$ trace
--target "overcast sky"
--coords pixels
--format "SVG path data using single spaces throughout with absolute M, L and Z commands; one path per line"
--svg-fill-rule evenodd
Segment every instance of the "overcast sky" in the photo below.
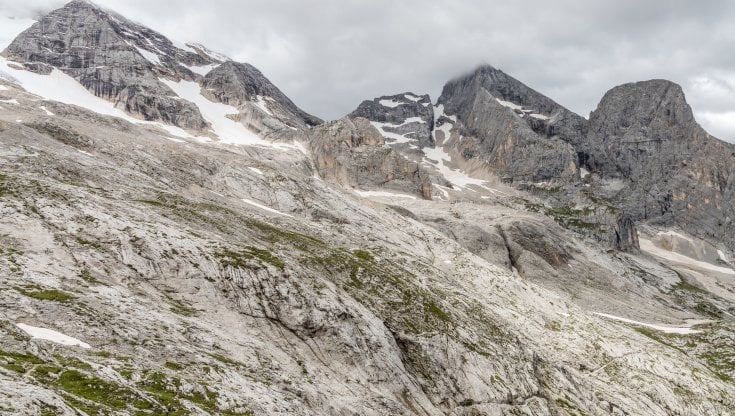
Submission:
M 435 101 L 445 81 L 469 71 L 485 62 L 501 69 L 586 118 L 609 88 L 622 83 L 664 77 L 682 85 L 699 121 L 712 135 L 735 142 L 735 0 L 609 0 L 504 1 L 484 0 L 205 0 L 99 0 L 95 2 L 181 41 L 197 41 L 236 60 L 254 64 L 302 108 L 325 119 L 335 119 L 353 110 L 362 100 L 399 92 L 429 93 Z M 64 0 L 0 0 L 0 12 L 23 17 L 64 4 Z

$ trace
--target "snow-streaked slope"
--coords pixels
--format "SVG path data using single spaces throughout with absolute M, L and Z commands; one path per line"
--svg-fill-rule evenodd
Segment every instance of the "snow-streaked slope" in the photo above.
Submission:
M 612 315 L 608 314 L 595 312 L 594 314 L 600 316 L 617 321 L 629 324 L 636 326 L 640 326 L 656 330 L 664 333 L 684 335 L 701 333 L 701 331 L 695 330 L 690 327 L 678 327 L 666 326 L 654 324 L 644 323 L 633 320 Z
M 226 144 L 247 145 L 260 145 L 271 146 L 272 144 L 264 140 L 241 124 L 227 117 L 238 114 L 238 110 L 234 107 L 220 103 L 213 102 L 201 95 L 201 87 L 198 83 L 190 81 L 183 81 L 176 82 L 164 79 L 159 80 L 168 86 L 180 97 L 194 103 L 199 109 L 203 116 L 212 126 L 212 130 L 219 138 L 221 142 Z
M 451 162 L 451 157 L 443 148 L 443 142 L 449 138 L 453 124 L 445 121 L 441 126 L 436 127 L 440 118 L 444 117 L 456 122 L 456 116 L 451 116 L 444 114 L 444 105 L 440 104 L 435 107 L 434 116 L 435 114 L 435 131 L 432 133 L 436 144 L 434 148 L 424 148 L 423 150 L 426 157 L 424 162 L 437 168 L 447 181 L 451 182 L 456 187 L 463 188 L 472 185 L 478 186 L 491 190 L 485 186 L 486 181 L 474 178 L 461 171 L 452 169 L 447 166 L 447 163 Z M 442 131 L 444 139 L 441 143 L 437 140 L 436 131 Z
M 155 122 L 149 122 L 137 119 L 115 107 L 113 103 L 95 96 L 74 79 L 55 68 L 49 75 L 42 75 L 12 67 L 12 62 L 0 56 L 0 77 L 10 80 L 18 85 L 28 92 L 44 99 L 78 106 L 96 113 L 120 118 L 136 124 L 152 125 L 163 129 L 176 136 L 183 137 L 191 137 L 187 132 L 180 128 Z
M 66 335 L 57 331 L 45 328 L 31 326 L 23 323 L 19 323 L 15 325 L 33 338 L 41 339 L 53 342 L 58 344 L 70 346 L 78 346 L 85 349 L 92 348 L 89 344 L 72 337 Z
M 355 190 L 353 191 L 362 197 L 381 197 L 396 198 L 400 198 L 417 199 L 415 196 L 406 194 L 394 193 L 382 191 L 367 191 Z
M 249 199 L 243 198 L 242 197 L 242 201 L 248 204 L 269 212 L 280 215 L 288 217 L 293 218 L 293 215 L 288 214 L 266 206 Z

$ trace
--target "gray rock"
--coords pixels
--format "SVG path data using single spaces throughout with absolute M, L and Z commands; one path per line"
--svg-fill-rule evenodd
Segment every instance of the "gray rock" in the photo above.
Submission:
M 27 64 L 26 69 L 42 73 L 49 73 L 48 65 L 55 67 L 74 78 L 97 96 L 113 101 L 116 106 L 145 120 L 160 121 L 187 129 L 203 130 L 207 125 L 195 104 L 176 98 L 175 93 L 159 81 L 160 77 L 193 79 L 195 74 L 179 64 L 203 65 L 216 62 L 203 55 L 178 49 L 166 38 L 156 32 L 134 23 L 114 13 L 106 11 L 87 1 L 77 0 L 46 15 L 16 38 L 3 53 L 8 58 Z
M 571 136 L 580 134 L 569 126 L 585 124 L 571 113 L 498 70 L 485 65 L 470 74 L 447 83 L 438 101 L 447 115 L 457 116 L 458 122 L 455 128 L 463 140 L 454 141 L 452 145 L 458 154 L 467 160 L 478 159 L 486 163 L 488 168 L 507 183 L 551 181 L 571 181 L 578 177 L 577 158 L 573 147 L 570 143 Z M 562 132 L 570 137 L 561 137 Z
M 351 118 L 362 117 L 374 122 L 387 124 L 382 127 L 383 131 L 404 136 L 408 139 L 408 143 L 420 148 L 436 146 L 432 134 L 434 126 L 434 115 L 432 103 L 428 95 L 418 95 L 409 92 L 390 96 L 384 96 L 362 102 L 357 109 L 347 116 Z M 387 143 L 392 144 L 396 139 L 387 138 Z
M 364 118 L 345 118 L 313 128 L 308 133 L 308 142 L 319 176 L 347 188 L 378 188 L 418 194 L 426 198 L 431 198 L 432 187 L 428 174 L 416 163 L 408 160 L 386 145 L 381 134 Z
M 735 146 L 714 138 L 698 125 L 679 85 L 663 80 L 653 80 L 616 86 L 606 94 L 590 117 L 589 134 L 586 140 L 582 166 L 601 178 L 599 189 L 604 192 L 604 183 L 621 179 L 625 185 L 616 192 L 609 192 L 608 197 L 627 212 L 633 220 L 666 225 L 675 225 L 692 234 L 706 239 L 724 242 L 731 248 L 735 246 L 735 230 L 728 218 L 733 218 L 733 184 L 735 168 Z
M 239 107 L 247 103 L 258 102 L 262 99 L 262 104 L 277 118 L 285 124 L 294 127 L 305 127 L 321 124 L 322 120 L 305 112 L 298 107 L 256 68 L 248 64 L 229 61 L 220 65 L 208 73 L 202 81 L 203 90 L 209 98 L 232 106 Z

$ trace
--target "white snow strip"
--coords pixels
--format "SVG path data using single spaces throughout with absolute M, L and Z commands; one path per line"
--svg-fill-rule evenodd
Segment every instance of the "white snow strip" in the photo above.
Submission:
M 5 91 L 9 90 L 6 86 L 2 85 L 0 85 L 0 91 Z
M 157 126 L 176 136 L 183 137 L 192 137 L 187 132 L 180 128 L 162 123 L 143 121 L 132 117 L 123 111 L 115 107 L 113 103 L 95 96 L 75 80 L 59 70 L 55 69 L 48 75 L 41 75 L 29 71 L 17 69 L 10 66 L 10 61 L 0 56 L 0 77 L 8 79 L 24 88 L 28 92 L 39 96 L 45 99 L 78 106 L 99 114 L 117 117 L 136 124 L 143 125 Z
M 724 252 L 723 251 L 718 249 L 717 252 L 720 259 L 721 260 L 727 262 L 728 262 L 728 260 Z
M 381 197 L 404 198 L 416 200 L 415 196 L 405 194 L 393 193 L 381 191 L 368 191 L 354 190 L 354 192 L 363 197 Z
M 93 157 L 95 156 L 85 151 L 78 149 L 77 148 L 78 152 L 91 157 Z
M 56 331 L 44 328 L 35 327 L 21 323 L 17 323 L 16 326 L 28 334 L 33 338 L 35 338 L 49 341 L 63 345 L 72 346 L 78 346 L 85 349 L 91 348 L 91 346 L 84 342 Z
M 179 143 L 184 143 L 187 141 L 180 139 L 171 137 L 163 136 L 162 136 L 164 139 Z
M 515 104 L 511 102 L 502 100 L 496 97 L 497 102 L 501 104 L 501 105 L 514 110 L 519 110 L 519 111 L 523 109 L 522 106 Z
M 293 216 L 271 208 L 258 203 L 248 199 L 242 198 L 242 201 L 246 203 L 254 206 L 269 212 L 288 217 L 293 218 Z
M 388 99 L 384 99 L 379 101 L 379 104 L 383 106 L 391 108 L 395 108 L 401 105 L 403 105 L 406 103 L 400 102 L 398 102 L 393 99 L 389 100 Z
M 155 65 L 160 66 L 161 64 L 160 58 L 159 55 L 141 48 L 137 46 L 134 46 L 141 55 L 147 60 Z
M 395 127 L 397 126 L 389 123 L 384 123 L 371 121 L 371 124 L 378 129 L 381 134 L 384 138 L 389 139 L 395 140 L 396 143 L 408 143 L 411 139 L 400 134 L 392 132 L 386 131 L 384 127 Z
M 410 94 L 405 94 L 404 97 L 409 100 L 416 102 L 420 101 L 423 98 Z
M 214 69 L 218 67 L 221 64 L 211 64 L 213 65 L 197 66 L 190 66 L 184 65 L 185 67 L 194 73 L 204 76 L 205 76 Z
M 542 120 L 550 120 L 550 117 L 540 114 L 532 113 L 528 115 L 530 116 L 530 117 Z
M 263 175 L 263 172 L 259 169 L 255 167 L 248 167 L 248 169 L 260 175 Z
M 689 327 L 675 327 L 659 325 L 644 323 L 616 316 L 603 313 L 594 312 L 595 315 L 601 316 L 610 319 L 634 325 L 641 326 L 659 331 L 664 333 L 685 335 L 701 333 L 702 331 L 695 330 Z
M 0 100 L 0 102 L 8 104 L 17 105 L 20 103 L 15 99 L 10 99 L 8 100 Z
M 18 119 L 17 118 L 16 123 L 21 123 L 24 121 L 20 119 Z
M 55 116 L 55 114 L 50 111 L 44 106 L 40 106 L 39 108 L 45 112 L 48 116 Z
M 735 276 L 735 270 L 726 267 L 722 267 L 698 260 L 692 258 L 681 254 L 666 250 L 656 246 L 651 240 L 640 238 L 639 241 L 641 250 L 657 257 L 668 260 L 677 265 L 688 267 L 693 269 L 702 270 Z
M 268 108 L 265 100 L 263 96 L 259 95 L 256 96 L 257 101 L 253 102 L 256 106 L 267 114 L 272 116 L 273 114 Z
M 583 179 L 590 175 L 590 172 L 585 169 L 586 168 L 580 167 L 580 175 Z
M 191 81 L 184 81 L 176 82 L 164 79 L 159 80 L 168 86 L 180 97 L 192 102 L 197 105 L 204 118 L 211 123 L 214 132 L 219 138 L 221 142 L 226 144 L 247 145 L 260 145 L 274 147 L 271 143 L 262 139 L 243 125 L 227 117 L 229 115 L 238 114 L 238 110 L 234 107 L 220 103 L 213 102 L 201 95 L 201 88 L 198 83 Z

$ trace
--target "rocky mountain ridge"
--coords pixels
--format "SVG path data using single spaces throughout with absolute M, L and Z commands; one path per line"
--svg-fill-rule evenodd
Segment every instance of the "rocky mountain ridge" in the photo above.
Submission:
M 447 83 L 437 102 L 443 112 L 456 118 L 440 145 L 455 167 L 486 178 L 490 177 L 540 196 L 554 209 L 573 206 L 579 211 L 580 231 L 596 235 L 618 249 L 636 249 L 634 223 L 647 223 L 678 227 L 731 251 L 735 244 L 735 230 L 732 225 L 732 195 L 735 146 L 713 138 L 697 124 L 679 86 L 668 81 L 654 80 L 616 87 L 606 94 L 588 121 L 497 69 L 485 66 Z M 425 134 L 426 124 L 417 129 L 403 108 L 399 112 L 389 103 L 380 111 L 366 112 L 363 103 L 353 115 L 367 116 L 388 139 L 399 126 L 404 136 Z M 416 155 L 396 147 L 408 157 L 420 160 L 427 154 Z M 387 96 L 368 102 L 377 107 Z M 627 227 L 621 234 L 620 225 Z M 632 236 L 621 240 L 620 235 Z
M 636 187 L 624 162 L 646 161 L 659 176 L 670 161 L 653 152 L 673 137 L 685 144 L 697 133 L 675 88 L 640 85 L 613 90 L 588 122 L 497 70 L 485 67 L 450 83 L 436 105 L 427 96 L 408 93 L 368 100 L 346 118 L 317 125 L 255 69 L 192 45 L 192 53 L 215 62 L 187 73 L 176 60 L 149 71 L 181 71 L 178 76 L 152 78 L 197 110 L 211 131 L 186 134 L 159 120 L 141 122 L 61 73 L 63 66 L 49 72 L 19 56 L 0 64 L 0 414 L 119 415 L 459 415 L 732 415 L 735 408 L 735 270 L 723 241 L 683 228 L 707 221 L 698 206 L 713 210 L 727 202 L 729 181 L 713 180 L 732 166 L 715 139 L 702 150 L 682 144 L 692 155 L 674 175 L 684 199 L 672 198 L 673 221 L 657 214 L 638 219 Z M 104 27 L 90 3 L 78 0 L 51 14 L 53 22 L 76 21 L 76 35 Z M 34 50 L 36 25 L 15 40 L 22 50 Z M 118 71 L 139 64 L 135 50 Z M 50 92 L 52 82 L 64 82 L 64 95 Z M 662 144 L 639 144 L 640 135 L 652 136 Z M 579 151 L 598 149 L 597 139 L 611 156 Z M 691 191 L 700 181 L 711 182 L 710 190 Z M 74 32 L 50 37 L 76 39 Z M 163 52 L 167 41 L 151 41 Z M 62 48 L 66 60 L 75 54 Z

